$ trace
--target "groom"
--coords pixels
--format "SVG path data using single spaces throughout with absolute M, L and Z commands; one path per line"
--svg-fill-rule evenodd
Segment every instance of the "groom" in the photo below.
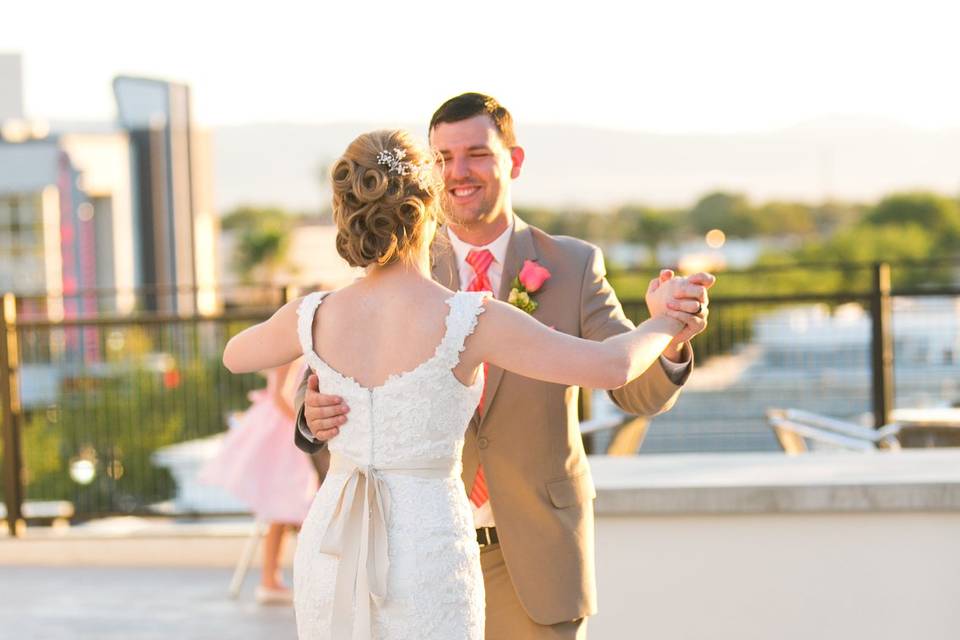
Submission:
M 567 639 L 586 638 L 586 617 L 596 612 L 593 529 L 593 502 L 595 492 L 577 421 L 577 388 L 536 381 L 490 366 L 480 407 L 467 428 L 463 456 L 463 480 L 472 504 L 486 588 L 486 640 Z M 449 224 L 439 232 L 433 253 L 435 279 L 451 289 L 492 290 L 500 300 L 508 300 L 512 282 L 528 260 L 549 271 L 550 277 L 531 297 L 538 305 L 532 316 L 556 330 L 596 341 L 633 329 L 605 278 L 603 257 L 597 248 L 578 239 L 551 236 L 519 219 L 512 210 L 511 181 L 520 175 L 525 151 L 516 143 L 511 115 L 494 98 L 471 92 L 446 101 L 435 113 L 430 124 L 430 144 L 444 158 L 445 206 Z M 707 290 L 715 280 L 709 273 L 690 277 L 682 298 L 672 304 L 687 325 L 652 367 L 637 379 L 610 393 L 616 404 L 629 413 L 651 416 L 670 409 L 692 368 L 692 352 L 687 341 L 706 327 Z M 348 409 L 340 398 L 320 393 L 315 375 L 307 378 L 298 392 L 297 446 L 311 454 L 349 425 Z M 673 275 L 665 271 L 650 287 Z

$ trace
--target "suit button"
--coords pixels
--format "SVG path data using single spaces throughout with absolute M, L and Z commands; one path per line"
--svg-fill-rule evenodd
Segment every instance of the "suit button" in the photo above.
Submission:
M 481 449 L 486 449 L 488 446 L 489 442 L 487 438 L 485 437 L 480 437 L 478 440 L 478 447 Z

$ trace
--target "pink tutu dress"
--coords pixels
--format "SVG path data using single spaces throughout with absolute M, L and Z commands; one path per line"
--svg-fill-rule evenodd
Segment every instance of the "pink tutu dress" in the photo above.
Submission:
M 224 437 L 219 453 L 202 468 L 199 477 L 201 481 L 222 486 L 246 504 L 260 521 L 300 525 L 305 518 L 318 488 L 317 474 L 309 457 L 294 445 L 293 421 L 279 409 L 272 398 L 273 385 L 283 385 L 274 371 L 269 373 L 267 388 L 249 392 L 251 404 Z

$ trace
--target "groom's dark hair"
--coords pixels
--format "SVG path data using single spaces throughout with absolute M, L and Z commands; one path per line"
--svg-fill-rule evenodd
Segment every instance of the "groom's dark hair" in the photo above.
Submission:
M 492 121 L 504 145 L 509 148 L 516 146 L 516 141 L 512 116 L 495 98 L 483 94 L 470 92 L 459 95 L 446 101 L 436 110 L 431 119 L 429 129 L 430 133 L 438 124 L 459 122 L 480 115 L 487 115 Z

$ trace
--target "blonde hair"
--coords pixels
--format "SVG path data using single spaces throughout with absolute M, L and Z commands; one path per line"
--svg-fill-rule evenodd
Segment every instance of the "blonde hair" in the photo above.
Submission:
M 410 258 L 423 246 L 425 227 L 432 221 L 440 223 L 442 215 L 440 206 L 441 182 L 434 174 L 402 175 L 379 161 L 379 154 L 397 149 L 405 153 L 404 161 L 425 168 L 433 164 L 433 157 L 404 130 L 382 130 L 363 134 L 356 138 L 331 168 L 333 219 L 338 228 L 336 250 L 351 266 L 364 267 L 374 264 L 382 266 Z

